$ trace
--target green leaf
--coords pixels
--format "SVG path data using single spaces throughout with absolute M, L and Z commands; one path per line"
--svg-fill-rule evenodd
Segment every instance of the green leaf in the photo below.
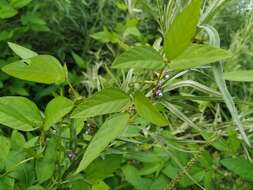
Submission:
M 253 82 L 253 70 L 237 70 L 239 71 L 234 71 L 226 73 L 224 73 L 224 78 L 227 80 L 233 81 L 244 82 Z
M 5 2 L 1 2 L 0 7 L 0 19 L 5 19 L 10 18 L 14 16 L 18 13 L 17 10 L 12 7 L 7 3 Z
M 132 68 L 137 69 L 147 69 L 151 70 L 158 69 L 162 69 L 164 66 L 163 58 L 162 57 L 154 48 L 147 46 L 136 46 L 125 52 L 116 58 L 112 66 L 112 68 L 123 69 L 128 69 Z
M 110 188 L 105 182 L 101 181 L 97 182 L 97 183 L 93 185 L 91 190 L 110 190 Z
M 172 60 L 181 54 L 191 43 L 194 36 L 196 32 L 196 29 L 199 19 L 201 7 L 201 0 L 192 0 L 191 4 L 187 7 L 177 16 L 173 22 L 169 27 L 165 34 L 164 45 L 164 50 L 166 55 L 169 60 Z
M 137 112 L 140 116 L 154 124 L 158 126 L 164 126 L 168 125 L 168 120 L 162 116 L 162 115 L 158 110 L 144 95 L 139 92 L 137 92 L 134 97 L 134 101 Z
M 150 190 L 164 190 L 166 186 L 167 185 L 169 180 L 164 176 L 162 175 L 161 174 L 158 178 L 153 181 L 149 189 Z
M 104 158 L 106 159 L 98 159 L 89 165 L 85 171 L 85 180 L 93 184 L 99 181 L 99 180 L 103 180 L 108 177 L 112 176 L 113 172 L 117 170 L 120 166 L 122 158 L 120 155 L 109 155 Z
M 45 190 L 42 186 L 38 185 L 34 185 L 36 186 L 32 186 L 28 188 L 26 189 L 28 190 Z
M 21 8 L 25 7 L 27 5 L 31 2 L 33 1 L 31 0 L 10 0 L 11 7 L 12 5 L 13 7 L 18 9 Z
M 169 66 L 172 69 L 179 70 L 183 70 L 201 66 L 230 58 L 232 55 L 231 53 L 223 49 L 217 48 L 212 47 L 207 45 L 198 45 L 194 44 L 189 47 L 181 54 L 170 63 Z
M 142 177 L 138 175 L 138 170 L 134 167 L 130 165 L 126 165 L 126 166 L 122 168 L 123 173 L 127 181 L 132 185 L 133 185 L 136 190 L 145 190 L 149 189 L 150 185 L 151 187 L 152 181 L 149 179 L 147 179 Z
M 80 187 L 82 187 L 82 190 L 90 190 L 91 189 L 87 183 L 83 180 L 77 180 L 71 183 L 71 187 L 70 190 L 80 190 Z
M 238 176 L 242 176 L 241 177 L 253 182 L 253 164 L 247 160 L 243 158 L 227 158 L 229 159 L 225 159 L 221 160 L 221 164 L 231 171 L 235 174 L 240 175 Z
M 33 57 L 38 55 L 37 53 L 31 50 L 26 48 L 14 43 L 8 42 L 9 47 L 11 48 L 13 52 L 21 58 L 24 59 L 29 59 Z
M 6 190 L 12 190 L 14 189 L 14 185 L 15 181 L 14 179 L 8 176 L 3 176 L 1 177 L 0 178 L 0 185 L 1 189 Z
M 37 178 L 40 184 L 46 181 L 52 177 L 54 173 L 55 169 L 55 163 L 58 158 L 57 147 L 57 143 L 55 139 L 51 139 L 48 144 L 48 145 L 46 149 L 45 155 L 43 158 L 36 161 L 36 167 L 35 167 Z
M 57 59 L 52 56 L 46 55 L 39 55 L 29 59 L 18 61 L 7 65 L 3 67 L 2 68 L 3 71 L 8 74 L 14 77 L 21 79 L 39 83 L 50 84 L 56 83 L 57 84 L 61 83 L 65 81 L 65 72 L 63 68 Z
M 100 127 L 98 131 L 93 138 L 84 154 L 83 158 L 77 169 L 76 173 L 78 173 L 87 168 L 87 166 L 97 158 L 100 154 L 117 136 L 121 134 L 126 127 L 128 122 L 129 116 L 128 114 L 120 114 L 108 120 Z
M 22 133 L 18 132 L 17 130 L 13 130 L 11 137 L 11 149 L 14 150 L 21 150 L 24 146 L 26 142 L 25 138 Z
M 47 130 L 53 125 L 58 122 L 67 114 L 73 109 L 74 105 L 74 104 L 70 99 L 60 96 L 57 97 L 50 101 L 46 107 L 45 114 L 45 120 L 44 129 Z
M 85 69 L 87 68 L 87 63 L 77 54 L 73 52 L 72 51 L 72 56 L 75 62 L 80 68 Z
M 6 159 L 9 153 L 10 149 L 10 143 L 9 139 L 3 136 L 0 136 L 0 163 L 3 163 Z
M 81 102 L 74 110 L 71 116 L 73 118 L 81 118 L 86 119 L 90 117 L 112 113 L 119 112 L 123 110 L 129 103 L 129 98 L 127 94 L 126 94 L 122 91 L 118 89 L 114 89 L 110 88 L 111 89 L 105 89 L 86 99 Z
M 35 104 L 26 98 L 22 97 L 8 96 L 10 97 L 1 97 L 0 100 L 0 123 L 9 127 L 15 129 L 23 131 L 30 131 L 35 129 L 41 126 L 42 124 L 42 119 L 40 113 L 40 112 Z

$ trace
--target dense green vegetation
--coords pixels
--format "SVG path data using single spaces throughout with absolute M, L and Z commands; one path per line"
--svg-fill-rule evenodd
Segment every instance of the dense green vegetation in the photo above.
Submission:
M 252 135 L 253 113 L 253 92 L 251 88 L 253 81 L 253 0 L 247 0 L 67 0 L 0 0 L 0 165 L 0 190 L 192 190 L 253 190 L 253 139 Z

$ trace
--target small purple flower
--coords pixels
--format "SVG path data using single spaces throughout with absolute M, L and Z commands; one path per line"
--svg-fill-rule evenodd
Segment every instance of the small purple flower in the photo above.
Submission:
M 157 91 L 156 89 L 155 95 L 159 97 L 163 96 L 163 94 L 161 90 L 159 88 Z

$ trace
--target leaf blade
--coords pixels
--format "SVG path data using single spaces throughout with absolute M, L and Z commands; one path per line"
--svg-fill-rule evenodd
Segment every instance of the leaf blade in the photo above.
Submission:
M 78 173 L 87 168 L 88 165 L 95 160 L 106 147 L 109 143 L 113 141 L 125 128 L 127 124 L 129 118 L 129 114 L 120 114 L 108 120 L 100 127 L 98 131 L 93 138 L 84 154 L 83 158 L 78 167 L 75 173 Z
M 176 17 L 174 21 L 166 32 L 165 34 L 164 45 L 164 50 L 166 55 L 169 60 L 172 60 L 182 53 L 191 43 L 193 37 L 194 37 L 199 19 L 200 16 L 201 2 L 200 0 L 192 0 L 191 4 L 187 7 Z
M 148 70 L 160 69 L 164 67 L 163 59 L 159 53 L 153 48 L 148 46 L 136 46 L 125 52 L 118 57 L 117 57 L 113 63 L 112 68 L 119 69 L 128 69 L 132 68 L 137 69 L 150 69 Z
M 134 103 L 136 107 L 137 112 L 140 116 L 154 124 L 160 126 L 166 126 L 168 123 L 167 119 L 164 118 L 157 109 L 142 93 L 138 92 L 137 92 L 134 97 Z
M 122 91 L 118 89 L 110 88 L 103 90 L 88 98 L 79 104 L 74 110 L 71 116 L 73 118 L 84 118 L 86 119 L 90 117 L 112 113 L 119 112 L 123 110 L 129 102 L 129 98 L 127 94 L 126 94 Z
M 26 98 L 20 97 L 10 96 L 6 96 L 8 97 L 1 97 L 0 100 L 0 123 L 11 128 L 16 129 L 23 131 L 29 131 L 33 130 L 42 125 L 42 119 L 39 110 L 35 104 Z
M 170 63 L 169 66 L 171 69 L 178 70 L 183 70 L 201 66 L 205 65 L 230 58 L 232 55 L 227 51 L 223 49 L 213 47 L 205 45 L 196 45 L 192 44 L 194 45 L 189 46 L 185 51 Z
M 65 73 L 63 68 L 57 59 L 52 56 L 46 55 L 39 55 L 28 59 L 19 61 L 12 63 L 9 64 L 3 67 L 2 66 L 2 71 L 10 75 L 19 79 L 35 82 L 47 84 L 51 84 L 55 83 L 57 84 L 61 83 L 65 81 Z

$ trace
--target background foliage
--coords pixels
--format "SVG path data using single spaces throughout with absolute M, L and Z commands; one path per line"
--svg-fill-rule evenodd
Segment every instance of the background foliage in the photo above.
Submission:
M 198 67 L 183 67 L 174 66 L 175 70 L 166 68 L 163 72 L 155 69 L 163 62 L 158 53 L 165 42 L 162 38 L 179 12 L 185 9 L 190 1 L 184 0 L 98 0 L 0 0 L 0 67 L 4 72 L 0 72 L 0 189 L 7 190 L 53 190 L 64 189 L 68 190 L 87 189 L 95 190 L 120 189 L 152 190 L 175 189 L 185 190 L 196 189 L 224 189 L 249 190 L 253 189 L 252 136 L 252 88 L 253 28 L 253 0 L 202 0 L 201 24 L 192 42 L 199 44 L 218 45 L 228 50 L 233 55 L 224 61 L 224 68 L 227 90 L 218 64 L 206 65 L 207 56 L 199 62 Z M 38 70 L 37 76 L 20 72 L 13 74 L 20 65 L 34 67 Z M 28 52 L 15 44 L 31 49 L 33 52 Z M 35 67 L 46 64 L 45 70 Z M 250 73 L 241 73 L 237 70 L 248 70 Z M 135 59 L 142 54 L 139 64 Z M 10 71 L 10 66 L 13 62 L 15 69 Z M 150 49 L 140 47 L 150 44 Z M 130 114 L 121 114 L 122 110 Z M 38 58 L 31 57 L 38 53 Z M 66 67 L 68 72 L 66 81 Z M 31 59 L 31 63 L 25 59 Z

